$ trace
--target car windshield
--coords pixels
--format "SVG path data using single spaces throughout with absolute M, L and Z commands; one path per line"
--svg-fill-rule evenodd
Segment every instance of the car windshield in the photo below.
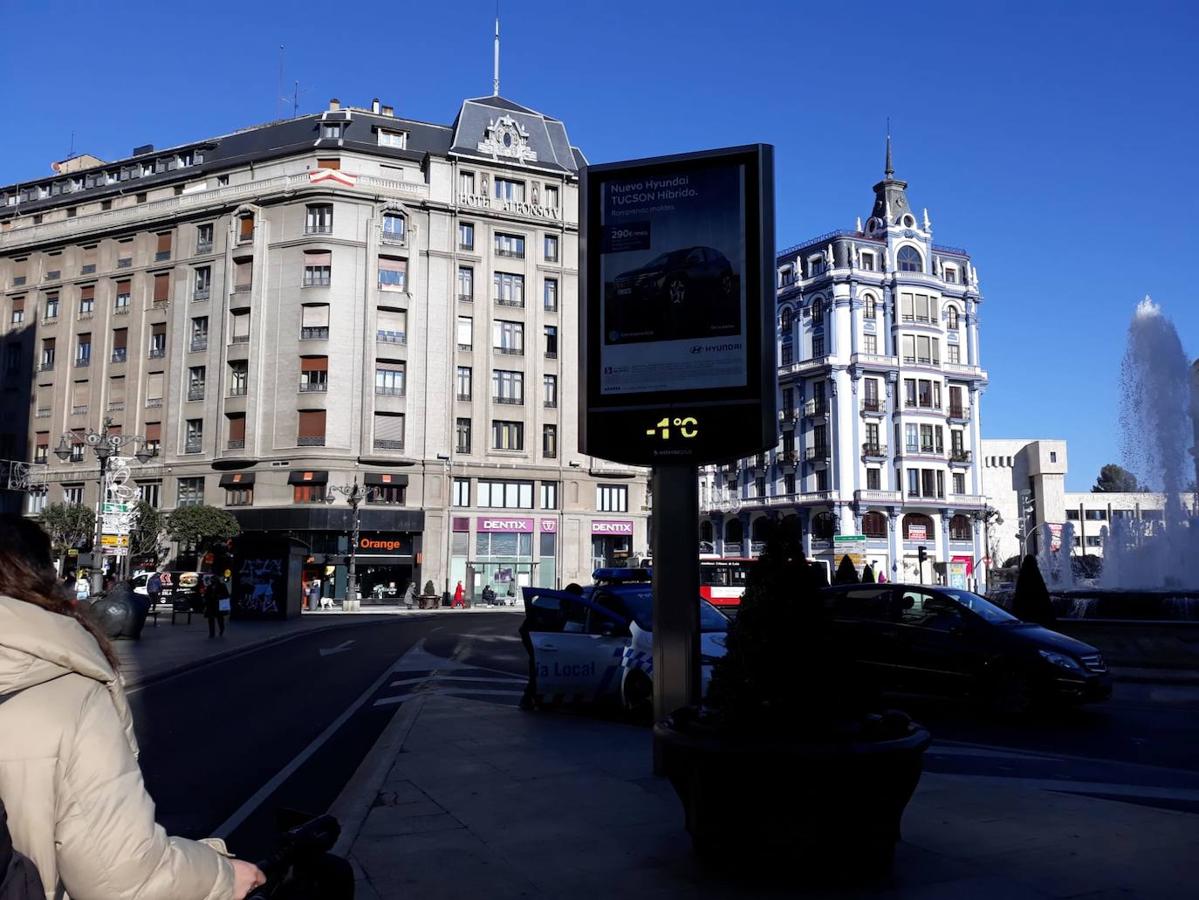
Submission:
M 639 627 L 647 631 L 652 631 L 652 591 L 646 590 L 619 591 L 618 595 Z M 700 624 L 701 632 L 727 632 L 729 625 L 729 620 L 713 606 L 701 598 L 699 602 L 700 606 Z
M 644 265 L 642 268 L 647 269 L 662 268 L 669 264 L 674 254 L 672 253 L 664 253 Z
M 978 595 L 964 590 L 940 588 L 941 592 L 962 606 L 981 617 L 988 622 L 998 624 L 1015 622 L 1020 621 L 1003 609 Z

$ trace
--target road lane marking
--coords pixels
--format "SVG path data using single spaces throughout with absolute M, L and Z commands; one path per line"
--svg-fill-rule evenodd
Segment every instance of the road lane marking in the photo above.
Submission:
M 417 696 L 425 697 L 434 696 L 452 696 L 456 697 L 471 696 L 494 696 L 519 697 L 523 695 L 523 690 L 485 689 L 445 689 L 429 686 L 423 689 L 397 696 L 382 698 L 374 702 L 373 706 L 378 707 L 402 703 Z
M 353 639 L 349 639 L 331 648 L 320 648 L 319 653 L 321 657 L 324 657 L 346 651 L 356 642 Z

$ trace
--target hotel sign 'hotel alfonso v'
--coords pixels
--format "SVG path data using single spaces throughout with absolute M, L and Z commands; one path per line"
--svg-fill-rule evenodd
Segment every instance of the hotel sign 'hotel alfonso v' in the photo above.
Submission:
M 91 453 L 58 460 L 52 451 L 62 438 L 98 430 L 107 417 L 116 433 L 143 435 L 159 455 L 131 469 L 141 497 L 164 510 L 201 502 L 230 509 L 245 531 L 292 535 L 311 547 L 311 569 L 344 589 L 351 515 L 330 489 L 357 480 L 369 490 L 362 508 L 358 569 L 364 603 L 431 579 L 441 591 L 461 580 L 469 593 L 586 580 L 594 566 L 646 553 L 649 506 L 644 472 L 577 453 L 578 174 L 584 161 L 562 122 L 498 96 L 465 101 L 450 126 L 413 121 L 375 100 L 367 109 L 341 106 L 167 149 L 143 146 L 114 163 L 83 155 L 63 162 L 46 178 L 0 187 L 0 280 L 7 359 L 2 457 L 47 464 L 48 494 L 18 498 L 30 514 L 49 501 L 96 504 L 98 468 Z

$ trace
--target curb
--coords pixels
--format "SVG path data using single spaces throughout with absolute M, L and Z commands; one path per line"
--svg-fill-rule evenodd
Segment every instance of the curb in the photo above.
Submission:
M 385 780 L 423 708 L 425 697 L 418 696 L 401 705 L 328 810 L 328 814 L 336 818 L 341 826 L 340 837 L 330 852 L 337 856 L 348 857 Z
M 323 633 L 354 625 L 364 626 L 371 623 L 349 621 L 347 622 L 332 622 L 326 625 L 316 626 L 292 633 L 277 635 L 252 643 L 179 664 L 179 665 L 141 677 L 125 680 L 124 687 L 127 692 L 136 689 L 141 689 L 214 663 L 227 661 L 250 652 L 310 635 Z M 416 615 L 409 618 L 424 618 Z

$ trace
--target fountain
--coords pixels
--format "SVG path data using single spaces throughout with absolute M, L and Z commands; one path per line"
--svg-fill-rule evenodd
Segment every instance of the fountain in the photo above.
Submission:
M 1103 570 L 1097 590 L 1072 589 L 1062 581 L 1061 559 L 1053 559 L 1072 545 L 1072 529 L 1068 523 L 1063 529 L 1061 550 L 1055 555 L 1045 551 L 1039 562 L 1064 614 L 1074 616 L 1109 616 L 1114 618 L 1199 619 L 1199 510 L 1189 513 L 1181 497 L 1189 479 L 1189 443 L 1199 440 L 1199 378 L 1193 373 L 1174 325 L 1148 296 L 1137 307 L 1129 327 L 1127 348 L 1122 367 L 1122 399 L 1120 417 L 1124 463 L 1148 488 L 1166 495 L 1163 520 L 1114 518 L 1102 535 L 1104 551 Z

